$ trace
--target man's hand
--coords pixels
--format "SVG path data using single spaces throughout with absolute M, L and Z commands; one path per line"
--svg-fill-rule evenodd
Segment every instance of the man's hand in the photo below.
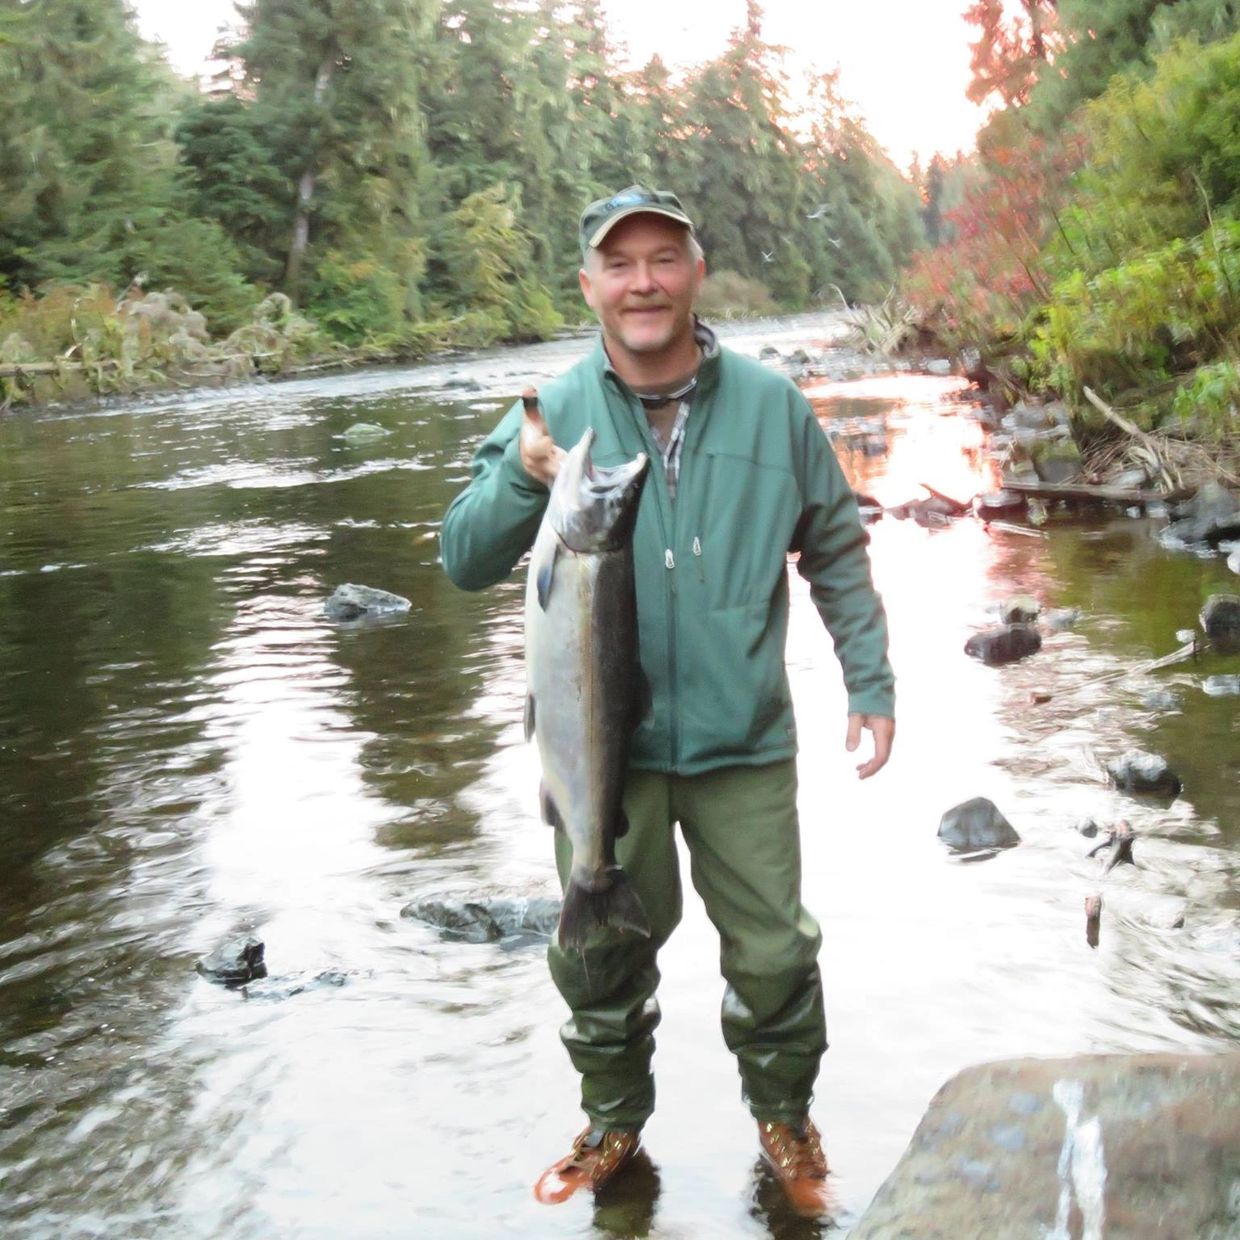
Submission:
M 860 743 L 863 726 L 873 734 L 874 752 L 868 761 L 858 764 L 857 768 L 859 779 L 865 779 L 877 773 L 888 761 L 893 743 L 895 727 L 895 720 L 886 716 L 849 714 L 846 747 L 849 753 L 856 751 Z
M 554 442 L 538 405 L 537 392 L 528 388 L 522 396 L 524 406 L 523 423 L 519 438 L 520 459 L 525 470 L 531 477 L 549 487 L 555 479 L 566 452 Z

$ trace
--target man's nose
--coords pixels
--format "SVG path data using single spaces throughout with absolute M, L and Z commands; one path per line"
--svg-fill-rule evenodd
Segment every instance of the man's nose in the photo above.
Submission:
M 634 265 L 633 278 L 633 285 L 634 291 L 647 292 L 654 291 L 657 287 L 654 277 L 654 265 L 644 261 L 639 261 Z

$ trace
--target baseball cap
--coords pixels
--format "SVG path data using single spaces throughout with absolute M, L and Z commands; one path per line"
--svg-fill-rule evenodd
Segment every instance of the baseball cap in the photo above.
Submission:
M 591 203 L 583 211 L 580 221 L 580 243 L 583 256 L 592 248 L 597 247 L 615 225 L 625 218 L 637 214 L 657 214 L 681 224 L 693 232 L 694 225 L 675 194 L 639 185 L 632 185 L 608 197 Z

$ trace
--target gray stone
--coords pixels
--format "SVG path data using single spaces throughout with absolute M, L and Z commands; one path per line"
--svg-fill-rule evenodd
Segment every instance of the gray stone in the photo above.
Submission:
M 926 373 L 937 376 L 949 376 L 952 372 L 952 363 L 949 359 L 943 358 L 926 359 L 924 366 Z
M 1071 439 L 1040 440 L 1028 450 L 1036 473 L 1041 482 L 1055 484 L 1073 481 L 1079 476 L 1082 463 L 1079 450 Z
M 938 838 L 955 851 L 968 852 L 1012 847 L 1020 843 L 1020 837 L 1008 821 L 988 798 L 978 797 L 957 805 L 942 815 L 938 830 Z
M 1045 626 L 1053 631 L 1062 631 L 1070 629 L 1078 622 L 1081 616 L 1081 610 L 1077 608 L 1063 608 L 1049 610 L 1042 619 Z
M 1171 769 L 1165 758 L 1158 755 L 1131 749 L 1119 758 L 1107 762 L 1106 768 L 1111 779 L 1119 789 L 1125 792 L 1177 796 L 1183 787 L 1180 779 Z
M 1240 695 L 1240 674 L 1219 674 L 1206 677 L 1202 683 L 1202 689 L 1207 695 L 1216 697 Z
M 362 585 L 346 583 L 339 586 L 326 601 L 324 607 L 325 614 L 332 620 L 349 621 L 403 614 L 411 609 L 410 600 L 386 591 Z
M 1229 554 L 1226 562 L 1229 570 L 1236 574 L 1240 574 L 1240 547 Z
M 974 502 L 975 515 L 982 521 L 1017 519 L 1023 517 L 1026 512 L 1026 501 L 1024 497 L 1013 492 L 1005 490 L 999 490 L 977 496 Z
M 1191 499 L 1171 509 L 1172 522 L 1167 526 L 1160 537 L 1165 544 L 1176 545 L 1206 544 L 1214 547 L 1226 539 L 1240 537 L 1240 501 L 1218 483 L 1210 482 L 1202 486 Z
M 1076 821 L 1073 825 L 1073 830 L 1085 837 L 1090 838 L 1096 837 L 1099 832 L 1099 825 L 1091 818 Z
M 385 428 L 376 424 L 363 422 L 359 422 L 351 425 L 342 433 L 341 437 L 351 442 L 363 442 L 375 440 L 388 436 L 392 433 Z
M 1015 595 L 1001 602 L 998 609 L 1000 620 L 1004 625 L 1031 624 L 1036 621 L 1041 609 L 1037 600 L 1028 595 Z
M 1179 708 L 1180 702 L 1180 696 L 1173 691 L 1165 688 L 1155 688 L 1143 694 L 1141 699 L 1142 705 L 1150 709 L 1166 710 Z
M 515 936 L 550 936 L 558 926 L 561 901 L 552 897 L 481 896 L 476 899 L 454 898 L 417 900 L 401 909 L 401 916 L 427 923 L 443 931 L 446 937 L 474 943 L 491 942 Z
M 973 634 L 965 643 L 964 652 L 968 655 L 979 659 L 987 665 L 996 666 L 1014 662 L 1040 650 L 1042 643 L 1041 635 L 1029 625 L 1013 624 Z
M 230 940 L 196 962 L 196 971 L 208 981 L 229 986 L 237 986 L 268 976 L 264 959 L 265 949 L 264 943 L 250 934 Z
M 1240 1051 L 1210 1055 L 1096 1055 L 1057 1060 L 1034 1059 L 997 1062 L 966 1069 L 939 1090 L 900 1161 L 850 1234 L 850 1240 L 963 1240 L 1026 1240 L 1041 1236 L 1081 1236 L 1123 1240 L 1161 1240 L 1165 1237 L 1231 1237 L 1238 1234 L 1237 1185 L 1240 1181 Z M 967 1125 L 947 1141 L 936 1118 L 947 1109 L 969 1116 Z M 1010 1099 L 1017 1095 L 1036 1100 L 1018 1126 L 1012 1126 Z
M 1240 596 L 1228 594 L 1216 594 L 1209 597 L 1199 616 L 1201 626 L 1210 642 L 1218 652 L 1226 654 L 1240 652 Z

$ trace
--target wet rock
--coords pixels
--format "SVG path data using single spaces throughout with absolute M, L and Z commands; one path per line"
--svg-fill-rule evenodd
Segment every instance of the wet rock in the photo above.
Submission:
M 1205 544 L 1215 546 L 1227 539 L 1240 537 L 1240 501 L 1218 483 L 1210 482 L 1202 486 L 1191 499 L 1170 509 L 1172 521 L 1162 532 L 1160 539 L 1164 544 L 1177 545 Z
M 1037 619 L 1041 609 L 1037 600 L 1028 595 L 1015 595 L 1001 602 L 998 611 L 1001 622 L 1006 625 L 1023 624 L 1033 624 Z
M 965 643 L 964 652 L 990 666 L 997 666 L 1014 662 L 1040 650 L 1042 642 L 1040 634 L 1032 627 L 1020 623 L 986 630 L 972 635 Z
M 1002 424 L 1005 429 L 1013 432 L 1019 429 L 1038 431 L 1046 430 L 1053 424 L 1043 405 L 1022 401 L 1013 406 L 1002 418 Z
M 1043 438 L 1029 448 L 1029 454 L 1040 482 L 1053 484 L 1070 482 L 1079 477 L 1082 464 L 1079 450 L 1071 439 L 1048 440 Z
M 412 602 L 396 594 L 367 586 L 346 583 L 339 586 L 326 601 L 324 607 L 325 614 L 332 620 L 347 621 L 402 614 L 410 610 Z
M 924 361 L 924 369 L 926 373 L 937 376 L 949 376 L 952 372 L 953 367 L 951 360 L 944 358 L 933 358 Z
M 1240 674 L 1220 674 L 1206 677 L 1202 683 L 1202 689 L 1207 695 L 1215 697 L 1240 695 Z
M 960 366 L 963 374 L 971 382 L 975 383 L 984 388 L 987 384 L 991 376 L 983 361 L 981 351 L 974 346 L 965 346 L 960 350 L 959 357 Z
M 978 797 L 957 805 L 942 815 L 938 830 L 938 838 L 954 850 L 971 852 L 1012 847 L 1020 843 L 1019 835 L 994 804 L 988 798 Z
M 1091 818 L 1077 820 L 1073 825 L 1072 829 L 1083 836 L 1090 838 L 1097 836 L 1100 829 L 1097 823 Z
M 401 916 L 427 923 L 443 931 L 446 937 L 474 943 L 493 942 L 510 936 L 528 934 L 549 936 L 557 929 L 561 902 L 553 897 L 493 897 L 475 899 L 430 899 L 415 901 L 401 909 Z
M 767 345 L 762 348 L 757 356 L 759 360 L 765 362 L 773 361 L 778 362 L 782 361 L 781 355 L 778 349 L 773 346 Z
M 808 353 L 802 348 L 796 348 L 789 354 L 785 360 L 789 365 L 805 366 L 810 364 L 812 359 Z
M 1149 709 L 1162 710 L 1177 709 L 1181 703 L 1179 695 L 1169 689 L 1158 688 L 1146 692 L 1141 699 L 1141 704 Z
M 1201 626 L 1210 642 L 1218 652 L 1226 654 L 1240 652 L 1240 596 L 1227 594 L 1216 594 L 1209 597 L 1199 616 Z
M 389 430 L 376 424 L 363 422 L 357 422 L 348 427 L 340 436 L 351 443 L 357 443 L 371 441 L 385 437 L 391 434 Z
M 1230 553 L 1226 561 L 1228 569 L 1236 574 L 1240 574 L 1240 547 Z
M 267 978 L 246 988 L 246 998 L 250 1001 L 281 1001 L 301 994 L 324 990 L 338 989 L 346 985 L 350 977 L 354 975 L 353 971 L 334 969 L 327 969 L 313 974 L 303 973 L 275 978 Z
M 850 1235 L 850 1240 L 958 1240 L 962 1237 L 1021 1240 L 1037 1236 L 1198 1237 L 1235 1235 L 1240 1228 L 1237 1174 L 1240 1143 L 1240 1051 L 1208 1055 L 1092 1055 L 1060 1060 L 1011 1060 L 971 1067 L 950 1080 L 934 1098 L 900 1161 Z
M 1023 517 L 1026 511 L 1026 502 L 1024 497 L 1006 490 L 1000 490 L 980 495 L 975 499 L 975 512 L 978 518 L 984 521 L 1017 519 Z
M 1123 470 L 1114 476 L 1107 479 L 1108 486 L 1126 490 L 1136 491 L 1142 489 L 1149 483 L 1150 479 L 1146 470 L 1139 468 Z
M 1064 631 L 1073 628 L 1081 616 L 1081 610 L 1077 608 L 1067 608 L 1063 609 L 1050 609 L 1041 620 L 1047 628 L 1053 631 Z
M 265 948 L 263 942 L 251 935 L 230 940 L 196 962 L 195 970 L 208 981 L 230 986 L 237 986 L 268 976 L 264 958 Z
M 1163 756 L 1132 750 L 1106 763 L 1106 768 L 1111 779 L 1120 790 L 1132 793 L 1177 796 L 1182 788 L 1182 784 Z
M 1108 873 L 1119 864 L 1135 864 L 1133 856 L 1133 847 L 1135 840 L 1135 834 L 1129 824 L 1122 822 L 1106 834 L 1105 838 L 1088 851 L 1089 858 L 1103 852 L 1103 873 Z
M 471 391 L 477 391 L 482 390 L 482 385 L 476 378 L 458 375 L 448 376 L 442 384 L 444 389 Z

